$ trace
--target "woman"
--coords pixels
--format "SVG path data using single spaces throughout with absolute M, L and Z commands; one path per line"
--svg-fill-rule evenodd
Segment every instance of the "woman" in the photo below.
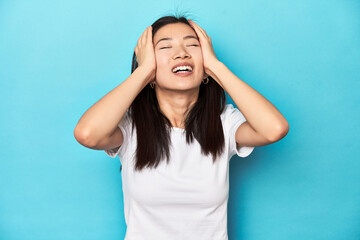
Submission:
M 241 157 L 246 157 L 252 152 L 255 146 L 264 146 L 278 141 L 287 134 L 289 127 L 285 118 L 271 103 L 255 90 L 234 75 L 215 55 L 210 38 L 205 31 L 194 22 L 183 17 L 167 16 L 159 19 L 144 31 L 138 41 L 133 58 L 132 73 L 127 79 L 97 102 L 82 116 L 75 129 L 74 134 L 78 142 L 89 148 L 103 150 L 112 157 L 119 156 L 123 168 L 122 176 L 124 197 L 125 217 L 127 226 L 126 239 L 227 239 L 228 166 L 230 158 L 236 154 Z M 230 104 L 225 104 L 224 90 L 229 94 L 241 112 Z

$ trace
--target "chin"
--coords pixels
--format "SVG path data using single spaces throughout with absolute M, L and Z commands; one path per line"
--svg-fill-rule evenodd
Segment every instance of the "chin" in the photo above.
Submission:
M 163 89 L 169 90 L 172 91 L 186 91 L 199 89 L 200 85 L 186 84 L 178 84 L 176 85 L 163 87 Z
M 190 90 L 195 90 L 200 88 L 200 85 L 181 85 L 183 86 L 179 86 L 175 89 L 173 90 L 185 90 L 183 91 Z

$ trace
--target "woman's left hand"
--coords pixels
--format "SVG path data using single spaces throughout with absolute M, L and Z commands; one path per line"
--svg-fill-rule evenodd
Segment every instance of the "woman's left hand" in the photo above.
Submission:
M 193 29 L 194 29 L 199 39 L 202 51 L 203 58 L 204 68 L 206 74 L 211 76 L 212 75 L 211 66 L 215 63 L 219 61 L 216 56 L 211 42 L 211 38 L 207 35 L 206 31 L 194 22 L 192 20 L 188 19 L 188 21 Z

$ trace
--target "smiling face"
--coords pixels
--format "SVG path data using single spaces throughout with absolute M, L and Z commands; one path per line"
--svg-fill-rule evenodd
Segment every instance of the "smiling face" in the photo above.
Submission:
M 182 23 L 171 23 L 173 24 L 168 24 L 160 28 L 154 35 L 153 39 L 156 61 L 156 87 L 161 89 L 172 90 L 183 90 L 198 89 L 204 76 L 203 56 L 198 38 L 194 30 L 189 25 Z M 182 75 L 173 73 L 172 69 L 176 65 L 183 62 L 186 62 L 192 64 L 192 72 Z

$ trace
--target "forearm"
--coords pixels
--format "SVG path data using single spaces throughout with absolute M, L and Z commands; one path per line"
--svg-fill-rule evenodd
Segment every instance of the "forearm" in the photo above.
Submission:
M 123 116 L 132 103 L 135 98 L 146 85 L 151 74 L 147 71 L 141 68 L 137 68 L 128 78 L 119 85 L 104 96 L 86 111 L 80 119 L 74 131 L 75 135 L 81 135 L 81 138 L 86 140 L 89 145 L 94 144 L 103 138 L 109 136 L 114 132 Z
M 284 117 L 270 101 L 269 101 L 254 89 L 231 72 L 222 62 L 218 61 L 213 63 L 211 76 L 218 82 L 229 95 L 250 124 L 255 130 L 257 132 L 268 139 L 273 139 L 282 134 L 288 127 L 288 123 Z

